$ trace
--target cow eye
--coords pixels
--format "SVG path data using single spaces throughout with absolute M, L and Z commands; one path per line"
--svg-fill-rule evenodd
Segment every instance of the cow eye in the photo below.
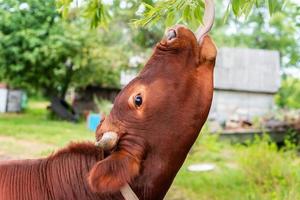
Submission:
M 168 31 L 167 35 L 167 39 L 170 40 L 176 37 L 176 33 L 175 30 L 170 29 L 172 30 Z
M 136 107 L 140 107 L 142 105 L 143 101 L 142 96 L 139 94 L 135 96 L 134 99 L 134 103 Z

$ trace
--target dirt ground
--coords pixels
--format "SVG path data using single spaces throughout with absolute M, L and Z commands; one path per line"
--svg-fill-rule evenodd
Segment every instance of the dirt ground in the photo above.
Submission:
M 17 139 L 13 137 L 5 136 L 0 136 L 0 160 L 15 159 L 28 159 L 40 157 L 45 154 L 49 152 L 53 151 L 54 147 L 48 144 L 44 144 L 39 142 L 23 140 L 21 139 Z

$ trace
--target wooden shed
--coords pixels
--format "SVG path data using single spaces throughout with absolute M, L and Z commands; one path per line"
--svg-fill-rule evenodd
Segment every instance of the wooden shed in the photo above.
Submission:
M 274 97 L 280 86 L 280 56 L 278 51 L 256 49 L 236 48 L 220 48 L 218 51 L 217 61 L 216 61 L 214 82 L 215 88 L 214 96 L 210 115 L 210 119 L 214 119 L 220 122 L 224 122 L 232 117 L 241 117 L 247 120 L 251 119 L 256 116 L 260 116 L 271 110 L 274 106 Z

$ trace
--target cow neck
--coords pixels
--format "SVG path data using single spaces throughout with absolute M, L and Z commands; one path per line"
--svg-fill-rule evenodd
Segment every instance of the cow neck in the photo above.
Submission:
M 168 150 L 163 148 L 158 150 L 154 150 L 154 152 L 148 154 L 146 159 L 143 161 L 143 165 L 141 175 L 136 178 L 132 183 L 132 188 L 139 198 L 145 200 L 149 200 L 154 199 L 158 200 L 163 199 L 166 193 L 170 187 L 176 175 L 183 163 L 189 150 L 191 145 L 188 146 L 188 147 L 179 151 L 174 151 L 169 154 L 162 153 Z M 160 155 L 159 157 L 156 155 Z

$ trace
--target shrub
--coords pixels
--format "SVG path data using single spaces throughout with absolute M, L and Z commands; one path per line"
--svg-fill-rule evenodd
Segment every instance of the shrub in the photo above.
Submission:
M 297 151 L 291 146 L 288 148 L 278 149 L 275 143 L 271 142 L 270 138 L 266 136 L 262 138 L 256 138 L 251 144 L 250 142 L 245 146 L 239 146 L 238 156 L 237 161 L 250 187 L 249 188 L 247 196 L 248 199 L 258 199 L 291 200 L 300 199 L 300 194 L 298 190 L 300 187 L 300 170 L 297 162 Z

